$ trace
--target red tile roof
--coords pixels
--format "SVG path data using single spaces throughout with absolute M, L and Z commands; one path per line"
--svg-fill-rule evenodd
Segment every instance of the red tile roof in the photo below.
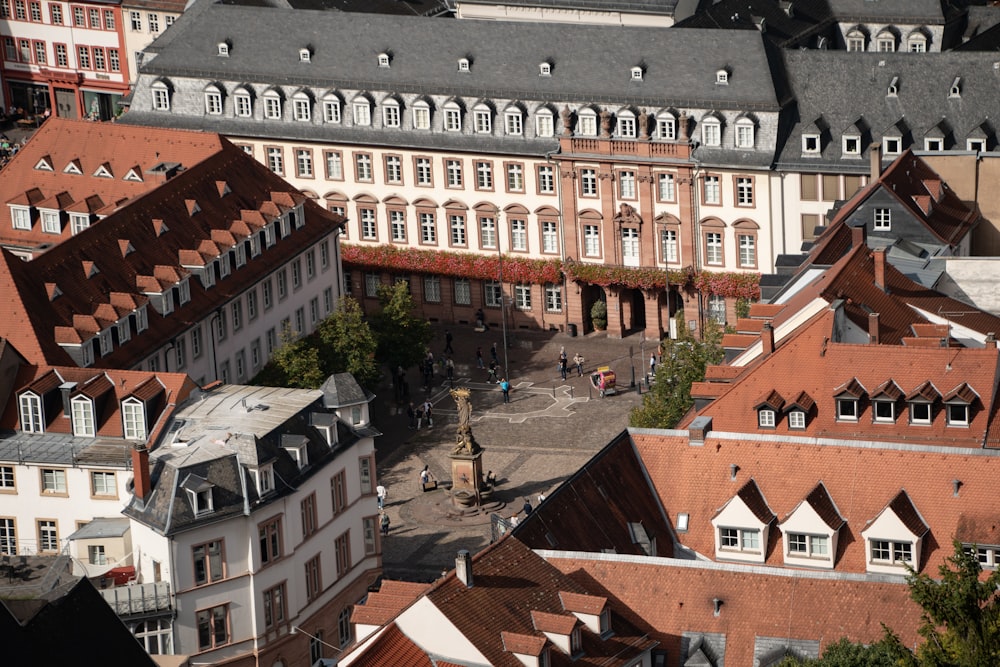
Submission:
M 571 614 L 560 614 L 531 610 L 531 617 L 535 629 L 542 632 L 564 635 L 569 635 L 579 622 L 577 618 Z
M 389 664 L 395 667 L 434 667 L 435 663 L 422 649 L 401 631 L 397 625 L 393 623 L 380 631 L 373 640 L 367 640 L 351 653 L 352 657 L 351 667 L 384 667 Z
M 65 119 L 54 117 L 46 121 L 4 169 L 4 176 L 0 181 L 0 203 L 27 203 L 76 212 L 113 212 L 100 210 L 111 204 L 114 209 L 158 187 L 163 181 L 162 177 L 143 173 L 158 163 L 171 162 L 190 168 L 222 149 L 222 138 L 217 134 Z M 13 230 L 10 224 L 0 225 L 0 244 L 20 248 L 35 248 L 40 245 L 58 243 L 70 237 L 72 232 L 67 219 L 62 221 L 62 234 L 42 232 L 41 222 L 35 217 L 31 230 Z M 140 181 L 124 179 L 127 173 L 136 166 Z M 113 177 L 94 176 L 103 164 Z M 72 162 L 82 173 L 66 173 L 65 168 Z M 45 161 L 52 170 L 34 168 Z M 9 219 L 9 211 L 2 214 Z

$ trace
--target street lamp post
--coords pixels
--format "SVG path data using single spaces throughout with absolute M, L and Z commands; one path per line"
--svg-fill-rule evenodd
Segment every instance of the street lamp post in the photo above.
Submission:
M 305 631 L 300 627 L 293 625 L 290 630 L 290 634 L 298 634 L 300 633 L 317 642 L 338 652 L 342 652 L 342 648 L 333 645 L 321 639 L 320 638 Z

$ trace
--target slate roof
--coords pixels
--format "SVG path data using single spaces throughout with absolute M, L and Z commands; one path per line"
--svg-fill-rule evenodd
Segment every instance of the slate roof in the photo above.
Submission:
M 938 24 L 943 23 L 944 18 L 940 0 L 879 0 L 875 2 L 868 0 L 828 0 L 832 12 L 840 21 L 861 20 L 874 21 L 879 20 L 887 22 L 904 23 L 919 23 Z
M 44 123 L 4 169 L 4 178 L 0 180 L 0 202 L 6 204 L 16 200 L 21 204 L 28 192 L 38 207 L 75 211 L 89 198 L 97 198 L 96 213 L 106 215 L 159 186 L 163 180 L 146 172 L 157 163 L 172 162 L 189 168 L 222 149 L 222 139 L 217 135 L 199 132 L 184 132 L 154 128 L 140 128 L 110 123 L 97 123 L 53 117 Z M 0 225 L 0 244 L 33 249 L 44 244 L 53 245 L 72 236 L 68 218 L 64 215 L 61 235 L 43 232 L 41 222 L 36 215 L 30 230 L 16 230 L 9 224 Z M 65 168 L 73 161 L 83 174 L 67 173 Z M 94 175 L 103 164 L 111 177 Z M 124 179 L 131 170 L 141 181 Z M 2 213 L 9 220 L 9 209 Z M 48 169 L 35 168 L 43 163 Z
M 868 155 L 871 144 L 887 136 L 902 136 L 902 149 L 924 149 L 924 135 L 943 122 L 948 127 L 943 148 L 965 150 L 966 139 L 983 126 L 989 136 L 987 146 L 989 150 L 997 145 L 996 129 L 991 119 L 1000 104 L 1000 70 L 993 69 L 993 60 L 978 53 L 926 53 L 916 57 L 908 53 L 868 53 L 788 50 L 783 52 L 786 70 L 797 105 L 789 114 L 791 129 L 778 149 L 776 166 L 779 170 L 833 173 L 866 173 L 869 169 Z M 822 137 L 820 155 L 802 156 L 802 136 L 818 118 L 830 129 Z M 857 158 L 842 157 L 842 135 L 855 132 L 853 125 L 860 117 L 869 130 L 862 135 L 861 155 Z M 956 99 L 948 95 L 956 77 L 960 77 L 961 96 Z M 898 79 L 896 97 L 886 94 L 894 78 Z M 896 126 L 902 121 L 904 132 Z
M 678 0 L 505 0 L 502 4 L 513 7 L 546 7 L 567 10 L 579 10 L 591 12 L 621 12 L 659 14 L 671 16 L 679 3 Z M 497 4 L 484 0 L 462 0 L 462 4 Z
M 618 104 L 675 105 L 777 110 L 778 104 L 761 35 L 697 30 L 672 31 L 655 28 L 488 21 L 453 21 L 424 18 L 211 5 L 195 16 L 184 15 L 171 27 L 169 40 L 154 43 L 148 51 L 157 55 L 144 64 L 142 74 L 314 86 L 322 92 L 332 88 L 546 101 L 579 100 L 588 103 L 607 101 Z M 715 85 L 715 71 L 726 64 L 734 68 L 728 86 Z M 299 62 L 298 51 L 309 43 L 315 47 L 309 63 Z M 218 57 L 217 45 L 228 38 L 232 43 L 229 58 Z M 642 82 L 630 79 L 630 68 L 643 62 L 645 68 Z M 390 68 L 379 68 L 376 56 L 381 51 L 392 53 Z M 552 77 L 539 77 L 538 63 L 552 60 Z M 469 73 L 458 72 L 457 61 L 464 57 L 472 61 Z M 298 38 L 272 42 L 275 30 Z M 369 35 L 384 35 L 378 46 L 374 46 Z M 272 44 L 268 49 L 255 48 L 260 43 Z
M 372 393 L 362 388 L 351 373 L 338 373 L 330 376 L 322 385 L 319 390 L 323 392 L 324 404 L 330 408 L 337 408 L 368 403 L 376 397 Z
M 94 362 L 96 367 L 130 367 L 214 309 L 222 305 L 286 263 L 310 245 L 331 234 L 341 219 L 300 194 L 274 173 L 222 138 L 222 149 L 96 224 L 27 263 L 4 250 L 0 254 L 0 290 L 13 301 L 0 325 L 0 336 L 7 338 L 32 362 L 68 365 L 75 362 L 58 343 L 81 343 L 149 301 L 144 292 L 167 288 L 191 272 L 182 267 L 182 252 L 193 249 L 205 251 L 204 242 L 227 230 L 239 242 L 299 202 L 304 206 L 304 226 L 255 257 L 247 259 L 247 269 L 236 269 L 207 291 L 197 279 L 190 281 L 191 300 L 164 317 L 148 307 L 148 329 Z M 209 257 L 229 251 L 228 242 L 212 242 Z M 128 240 L 135 251 L 123 252 L 121 240 Z M 87 123 L 87 127 L 103 127 L 107 124 Z
M 934 572 L 952 552 L 952 539 L 958 535 L 961 514 L 984 515 L 984 508 L 992 506 L 992 480 L 1000 467 L 1000 456 L 993 450 L 926 445 L 916 446 L 886 442 L 890 436 L 869 422 L 859 424 L 857 435 L 818 438 L 716 427 L 705 436 L 704 446 L 692 447 L 683 432 L 632 431 L 632 437 L 651 475 L 652 481 L 672 520 L 680 513 L 689 513 L 688 532 L 681 535 L 684 546 L 713 559 L 716 545 L 710 520 L 718 508 L 735 496 L 736 488 L 731 478 L 731 465 L 738 466 L 738 482 L 752 478 L 766 496 L 770 509 L 783 518 L 813 493 L 820 480 L 846 523 L 840 528 L 835 572 L 866 572 L 865 545 L 860 533 L 904 490 L 929 531 L 925 536 L 920 571 Z M 966 541 L 995 544 L 996 534 L 987 521 L 964 521 Z M 766 552 L 766 565 L 783 566 L 780 535 L 774 534 Z M 958 497 L 954 495 L 952 479 L 962 481 Z
M 873 643 L 884 636 L 880 621 L 887 618 L 906 646 L 919 642 L 920 608 L 909 599 L 908 589 L 900 577 L 841 575 L 814 571 L 745 566 L 688 560 L 618 557 L 562 552 L 541 552 L 548 562 L 588 588 L 602 588 L 627 610 L 633 621 L 651 627 L 650 634 L 673 659 L 680 656 L 683 639 L 711 633 L 725 637 L 725 665 L 754 665 L 757 638 L 768 637 L 820 641 L 823 647 L 845 636 L 856 642 Z M 718 617 L 714 615 L 713 598 L 723 601 Z
M 672 26 L 676 28 L 702 28 L 758 30 L 758 20 L 763 19 L 765 37 L 781 47 L 803 46 L 816 47 L 814 35 L 827 35 L 835 24 L 828 0 L 799 0 L 784 2 L 773 0 L 721 0 L 709 4 L 700 11 Z M 784 10 L 786 5 L 791 7 L 791 11 Z
M 622 433 L 548 496 L 544 502 L 545 512 L 534 512 L 520 522 L 513 532 L 520 541 L 533 548 L 590 551 L 610 551 L 621 554 L 645 555 L 644 545 L 635 538 L 635 524 L 641 524 L 649 540 L 655 540 L 657 556 L 673 555 L 673 534 L 658 499 L 649 485 L 647 474 L 626 433 Z M 629 489 L 628 493 L 621 493 L 621 489 Z

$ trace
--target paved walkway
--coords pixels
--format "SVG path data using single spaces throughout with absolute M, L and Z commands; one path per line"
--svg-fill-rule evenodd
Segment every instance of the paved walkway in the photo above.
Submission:
M 481 345 L 488 362 L 490 345 L 501 340 L 500 331 L 476 333 L 469 327 L 449 327 L 454 335 L 456 385 L 472 389 L 472 429 L 478 443 L 484 448 L 483 469 L 495 471 L 498 481 L 494 498 L 502 504 L 501 515 L 507 518 L 520 511 L 526 499 L 536 506 L 538 494 L 549 493 L 627 426 L 629 411 L 643 399 L 630 385 L 633 367 L 639 384 L 654 342 L 641 340 L 639 335 L 616 341 L 601 334 L 573 338 L 557 333 L 517 331 L 507 353 L 512 387 L 510 404 L 504 404 L 498 385 L 485 383 L 487 372 L 475 367 L 475 348 Z M 383 539 L 383 561 L 386 577 L 428 582 L 453 566 L 456 552 L 464 548 L 474 553 L 490 543 L 489 516 L 458 519 L 449 517 L 451 506 L 444 489 L 423 493 L 419 487 L 419 474 L 425 464 L 444 487 L 450 485 L 451 465 L 448 455 L 456 443 L 457 412 L 442 378 L 437 376 L 431 390 L 425 393 L 415 368 L 407 377 L 415 405 L 429 397 L 434 407 L 434 426 L 408 430 L 405 404 L 394 401 L 394 387 L 385 383 L 374 403 L 373 424 L 385 434 L 376 441 L 380 482 L 388 488 L 387 510 L 391 520 L 390 535 Z M 605 365 L 616 371 L 621 392 L 601 399 L 590 385 L 588 372 Z M 563 345 L 570 360 L 579 351 L 586 359 L 582 378 L 572 367 L 564 382 L 556 368 L 560 349 Z M 444 347 L 444 327 L 437 327 L 431 350 L 439 355 Z

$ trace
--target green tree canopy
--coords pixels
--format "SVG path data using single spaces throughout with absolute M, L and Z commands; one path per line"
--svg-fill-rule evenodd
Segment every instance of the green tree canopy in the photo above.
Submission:
M 414 305 L 410 292 L 409 282 L 401 281 L 390 286 L 386 284 L 379 288 L 378 295 L 381 306 L 380 312 L 371 318 L 371 326 L 377 338 L 377 359 L 393 368 L 400 366 L 406 368 L 416 365 L 424 358 L 427 346 L 433 336 L 427 320 L 413 316 Z
M 706 323 L 701 340 L 696 339 L 687 329 L 682 313 L 678 313 L 678 339 L 664 339 L 660 346 L 660 361 L 656 370 L 656 381 L 651 390 L 644 396 L 642 406 L 633 409 L 630 416 L 630 425 L 635 427 L 652 428 L 673 428 L 692 406 L 691 384 L 704 380 L 707 365 L 720 363 L 725 356 L 721 346 L 722 330 L 711 318 Z
M 293 333 L 286 327 L 281 334 L 282 344 L 273 354 L 266 370 L 254 381 L 269 385 L 302 388 L 318 388 L 327 376 L 321 368 L 319 350 L 306 339 L 293 340 Z
M 319 344 L 319 357 L 326 376 L 339 372 L 350 372 L 363 387 L 374 388 L 380 376 L 376 355 L 378 343 L 357 301 L 350 297 L 345 296 L 340 301 L 336 310 L 321 322 L 315 334 Z

